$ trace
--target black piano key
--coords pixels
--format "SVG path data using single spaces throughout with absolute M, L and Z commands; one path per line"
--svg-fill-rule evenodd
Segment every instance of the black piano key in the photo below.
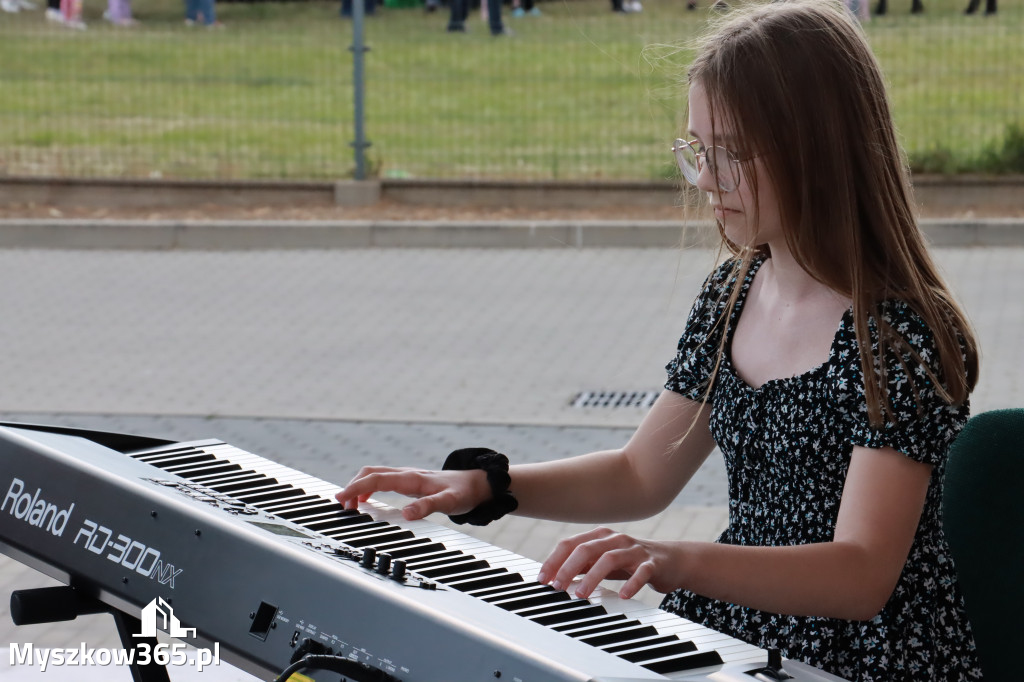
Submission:
M 197 454 L 189 456 L 183 456 L 169 460 L 158 462 L 146 462 L 149 464 L 168 471 L 175 471 L 186 468 L 198 468 L 202 465 L 208 465 L 219 461 L 214 456 L 207 454 Z
M 628 651 L 618 654 L 622 658 L 631 662 L 638 663 L 666 657 L 678 654 L 684 654 L 696 651 L 697 649 L 696 645 L 688 641 L 678 641 L 674 643 L 667 644 Z
M 658 644 L 673 643 L 682 641 L 676 634 L 670 635 L 660 635 L 646 639 L 601 647 L 601 648 L 610 653 L 616 653 L 629 652 L 635 649 L 646 648 Z M 692 647 L 692 650 L 696 650 L 696 646 L 691 642 L 685 642 Z
M 229 494 L 235 491 L 248 489 L 260 485 L 271 485 L 279 483 L 276 479 L 270 478 L 259 474 L 254 480 L 248 481 L 242 481 L 227 483 L 219 483 L 207 486 L 225 494 Z
M 632 620 L 622 614 L 616 614 L 620 617 L 615 618 L 614 620 L 610 617 L 601 623 L 590 623 L 586 625 L 563 629 L 564 633 L 577 638 L 581 638 L 604 632 L 635 626 L 641 624 L 636 619 Z
M 514 573 L 505 573 L 503 574 L 497 574 L 474 580 L 470 580 L 465 582 L 448 584 L 449 586 L 463 592 L 468 592 L 477 589 L 493 586 L 510 584 L 524 581 L 521 575 Z
M 568 609 L 562 609 L 551 611 L 546 611 L 527 617 L 531 620 L 539 624 L 547 626 L 587 617 L 597 617 L 609 613 L 601 606 L 591 604 L 585 600 L 580 600 L 568 603 L 579 605 Z
M 453 563 L 425 568 L 416 568 L 415 572 L 425 577 L 433 579 L 460 573 L 465 573 L 477 569 L 490 568 L 489 564 L 485 561 L 479 560 L 473 560 L 472 556 L 467 556 L 465 560 Z
M 338 509 L 331 509 L 326 508 L 322 509 L 307 510 L 303 513 L 298 513 L 293 514 L 288 517 L 282 516 L 282 518 L 286 518 L 293 523 L 306 526 L 307 528 L 314 523 L 321 523 L 335 519 L 344 518 L 348 516 L 354 517 L 359 515 L 357 513 L 345 514 L 341 513 Z
M 472 559 L 471 557 L 460 550 L 447 550 L 447 549 L 432 555 L 419 557 L 406 563 L 408 567 L 418 572 L 423 569 L 434 568 L 445 564 Z
M 308 495 L 304 489 L 292 485 L 282 484 L 287 486 L 288 495 L 273 499 L 262 500 L 253 505 L 265 510 L 268 506 L 277 505 L 285 505 L 294 504 L 300 500 L 306 500 L 312 496 Z
M 179 458 L 195 454 L 206 454 L 194 448 L 181 448 L 171 451 L 162 451 L 158 453 L 140 454 L 130 455 L 135 459 L 155 466 L 159 466 L 158 462 L 167 461 L 173 461 Z
M 389 541 L 393 539 L 402 539 L 412 537 L 411 531 L 401 530 L 397 530 L 381 535 L 375 535 L 343 540 L 348 545 L 359 548 L 375 546 L 377 542 L 385 541 Z
M 346 523 L 342 520 L 325 525 L 319 524 L 301 525 L 338 540 L 345 541 L 350 538 L 362 537 L 368 534 L 377 534 L 396 527 L 392 526 L 386 522 L 378 521 L 354 521 L 350 523 Z M 313 529 L 313 525 L 321 527 Z
M 208 475 L 197 475 L 191 476 L 189 480 L 203 485 L 210 486 L 239 481 L 252 481 L 259 480 L 263 476 L 241 469 L 240 466 L 238 471 L 219 473 Z
M 313 495 L 308 495 L 304 494 L 301 497 L 289 500 L 259 505 L 262 509 L 271 513 L 275 513 L 278 511 L 290 510 L 296 508 L 301 505 L 311 505 L 317 502 L 324 502 L 323 498 Z
M 379 546 L 399 541 L 400 540 L 409 540 L 415 537 L 412 530 L 407 530 L 394 525 L 386 525 L 386 526 L 372 530 L 368 532 L 362 532 L 346 537 L 342 542 L 351 545 L 353 540 L 357 540 L 361 543 L 360 547 L 368 547 L 373 546 L 379 555 L 383 550 Z M 370 541 L 370 545 L 367 545 L 365 541 Z
M 167 445 L 135 452 L 129 456 L 136 458 L 148 457 L 177 452 L 199 451 L 194 445 L 186 443 L 169 443 Z
M 224 493 L 236 499 L 241 499 L 241 496 L 250 495 L 275 490 L 282 486 L 275 481 L 265 480 L 259 480 L 246 483 L 240 481 L 235 483 L 219 483 L 207 486 L 216 490 L 229 486 L 235 488 Z
M 345 515 L 333 514 L 316 521 L 310 521 L 304 518 L 294 522 L 308 529 L 325 530 L 338 534 L 362 533 L 377 528 L 398 528 L 387 522 L 375 520 L 370 515 L 360 513 L 353 515 Z
M 344 510 L 340 509 L 336 506 L 331 507 L 325 506 L 325 507 L 307 510 L 303 513 L 296 512 L 287 516 L 281 516 L 297 524 L 304 525 L 326 521 L 330 519 L 336 519 L 350 517 L 352 518 L 365 516 L 354 510 Z
M 238 482 L 241 485 L 235 490 L 225 492 L 221 490 L 224 484 L 218 483 L 205 486 L 213 490 L 220 492 L 234 500 L 241 501 L 242 496 L 250 496 L 266 492 L 272 491 L 277 488 L 276 484 L 265 483 L 261 481 L 247 482 L 246 483 Z M 229 485 L 236 485 L 232 483 Z
M 319 512 L 333 512 L 339 515 L 354 515 L 358 513 L 354 510 L 347 510 L 341 509 L 337 503 L 324 502 L 323 504 L 309 507 L 304 506 L 293 510 L 284 510 L 276 512 L 275 515 L 288 520 L 294 520 L 308 517 Z
M 523 596 L 549 593 L 551 589 L 545 590 L 547 586 L 536 583 L 522 582 L 524 583 L 513 585 L 506 585 L 479 591 L 469 592 L 470 595 L 489 603 Z
M 527 610 L 519 614 L 524 617 L 532 619 L 536 616 L 544 615 L 555 610 L 562 611 L 567 610 L 582 609 L 592 603 L 585 599 L 573 599 L 568 602 L 564 602 L 560 604 L 542 606 Z
M 506 568 L 501 567 L 497 568 L 491 568 L 475 570 L 446 576 L 437 580 L 438 582 L 455 587 L 462 583 L 471 582 L 477 579 L 508 573 Z
M 278 500 L 291 498 L 302 494 L 302 491 L 290 486 L 275 486 L 275 487 L 251 494 L 241 495 L 236 495 L 235 498 L 248 504 L 255 505 L 260 502 Z
M 478 559 L 471 554 L 467 554 L 461 550 L 454 550 L 446 549 L 442 552 L 425 556 L 415 558 L 415 570 L 420 573 L 426 570 L 432 570 L 436 568 L 443 569 L 447 567 L 456 567 L 458 572 L 461 565 L 471 562 L 480 562 L 472 568 L 486 568 L 489 564 L 481 559 Z M 471 568 L 465 568 L 461 570 L 464 572 Z
M 433 542 L 427 538 L 419 538 L 415 540 L 426 544 L 412 544 L 408 547 L 398 549 L 390 550 L 389 551 L 393 558 L 399 558 L 407 560 L 407 567 L 411 570 L 414 563 L 417 558 L 425 556 L 430 556 L 445 549 L 443 545 L 439 543 Z
M 532 581 L 528 581 L 516 586 L 503 586 L 470 593 L 474 596 L 488 602 L 493 603 L 513 597 L 524 596 L 530 594 L 550 594 L 560 592 L 549 585 Z
M 249 481 L 254 482 L 263 481 L 267 481 L 268 477 L 264 474 L 240 467 L 238 472 L 227 474 L 224 483 L 228 482 L 228 478 L 233 481 Z
M 624 614 L 613 614 L 594 618 L 560 624 L 551 628 L 556 631 L 565 632 L 572 630 L 582 629 L 590 626 L 599 625 L 607 623 L 623 622 L 629 620 Z
M 150 465 L 171 472 L 177 472 L 185 470 L 200 470 L 205 467 L 213 467 L 225 464 L 211 455 L 197 455 L 195 456 L 187 456 L 159 462 L 146 462 Z
M 658 631 L 652 626 L 640 626 L 621 630 L 603 633 L 579 638 L 585 643 L 595 646 L 599 646 L 634 640 L 657 635 Z
M 154 452 L 139 452 L 128 454 L 128 456 L 141 462 L 147 462 L 151 460 L 166 457 L 191 453 L 195 453 L 200 452 L 192 448 L 179 448 L 174 450 Z
M 283 493 L 291 496 L 302 492 L 297 490 L 292 486 L 285 484 L 278 484 L 262 487 L 251 492 L 247 491 L 236 492 L 232 497 L 237 500 L 247 502 L 256 497 L 269 494 L 278 493 Z
M 190 481 L 198 483 L 197 477 L 231 473 L 231 470 L 224 467 L 212 467 L 209 465 L 197 465 L 195 466 L 189 466 L 178 468 L 173 467 L 165 469 L 167 473 L 175 475 Z
M 530 581 L 515 585 L 507 585 L 478 589 L 466 593 L 486 601 L 494 595 L 498 595 L 515 592 L 523 590 L 537 590 L 542 584 Z
M 351 523 L 370 523 L 369 518 L 367 514 L 350 513 L 341 513 L 336 508 L 329 511 L 322 509 L 317 511 L 313 511 L 308 513 L 290 516 L 282 516 L 291 522 L 313 530 L 311 526 L 316 525 L 320 526 L 316 530 L 333 527 L 335 526 L 335 522 L 345 518 L 357 519 Z
M 515 612 L 547 604 L 552 604 L 564 602 L 571 599 L 567 593 L 559 591 L 555 591 L 551 593 L 528 596 L 502 601 L 492 602 L 497 606 L 505 610 Z
M 642 663 L 641 666 L 655 673 L 664 674 L 723 664 L 723 660 L 715 650 L 695 653 Z
M 428 538 L 418 537 L 414 535 L 412 538 L 398 541 L 381 546 L 381 550 L 390 552 L 391 549 L 398 550 L 411 547 L 417 545 L 423 545 L 432 541 Z
M 322 520 L 314 521 L 309 520 L 308 517 L 301 517 L 298 519 L 291 519 L 297 524 L 314 531 L 332 530 L 344 528 L 350 526 L 361 526 L 369 524 L 377 524 L 373 527 L 387 526 L 386 522 L 375 522 L 372 517 L 366 514 L 347 515 L 340 513 L 331 513 Z
M 204 473 L 200 472 L 196 472 L 190 475 L 191 479 L 207 478 L 232 476 L 239 477 L 243 476 L 253 478 L 262 476 L 263 475 L 229 462 L 222 462 L 215 464 L 210 464 L 210 469 Z
M 303 491 L 294 489 L 273 491 L 246 497 L 243 501 L 247 504 L 258 507 L 263 503 L 278 500 L 282 500 L 294 498 L 302 494 Z
M 276 481 L 268 484 L 260 483 L 253 484 L 252 489 L 240 489 L 231 494 L 238 497 L 256 492 L 265 492 L 271 490 L 287 490 L 299 494 L 305 492 L 288 483 L 281 483 Z
M 173 468 L 167 470 L 192 481 L 199 482 L 199 478 L 210 477 L 240 471 L 241 467 L 230 464 L 220 464 L 218 465 L 208 465 L 200 467 L 188 467 L 180 471 Z
M 382 534 L 391 530 L 386 523 L 380 522 L 372 522 L 350 527 L 344 527 L 340 529 L 330 529 L 315 531 L 320 534 L 341 542 L 352 544 L 353 540 L 363 539 L 368 536 L 373 536 Z

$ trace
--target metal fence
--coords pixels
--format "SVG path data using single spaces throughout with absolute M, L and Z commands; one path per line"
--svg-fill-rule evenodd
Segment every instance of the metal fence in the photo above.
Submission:
M 187 22 L 183 0 L 82 0 L 82 29 L 63 21 L 79 0 L 63 0 L 65 15 L 22 0 L 4 0 L 0 18 L 0 176 L 337 179 L 354 175 L 353 26 L 338 1 L 217 3 L 217 25 L 205 27 L 202 4 L 194 22 Z M 686 0 L 643 0 L 641 11 L 612 12 L 612 0 L 536 0 L 506 0 L 500 15 L 507 34 L 496 36 L 475 7 L 461 32 L 448 32 L 448 7 L 431 10 L 420 0 L 384 0 L 365 21 L 366 174 L 384 177 L 515 179 L 661 179 L 674 173 L 668 145 L 679 129 L 688 41 L 701 32 L 712 9 L 708 0 L 688 11 Z M 1004 2 L 996 14 L 963 14 L 968 0 L 926 0 L 924 13 L 910 13 L 911 2 L 892 2 L 886 16 L 874 16 L 864 26 L 889 78 L 897 122 L 916 169 L 942 172 L 1002 172 L 1014 169 L 1014 153 L 1024 162 L 1024 9 Z M 128 1 L 134 24 L 119 25 Z

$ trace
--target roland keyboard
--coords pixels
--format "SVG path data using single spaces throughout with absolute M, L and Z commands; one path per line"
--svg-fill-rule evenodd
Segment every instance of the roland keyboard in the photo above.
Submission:
M 216 440 L 173 442 L 111 433 L 7 423 L 0 426 L 0 551 L 124 612 L 136 615 L 157 596 L 168 603 L 183 627 L 196 629 L 195 646 L 219 645 L 223 659 L 267 680 L 306 654 L 330 655 L 360 664 L 368 679 L 405 682 L 671 679 L 737 681 L 765 680 L 768 652 L 656 608 L 623 599 L 603 587 L 588 599 L 579 599 L 536 582 L 538 563 L 440 525 L 403 520 L 399 511 L 374 501 L 347 511 L 332 498 L 339 487 Z M 836 681 L 840 679 L 794 661 L 783 661 L 784 671 L 796 682 Z M 302 673 L 316 680 L 338 680 L 338 673 L 306 669 Z

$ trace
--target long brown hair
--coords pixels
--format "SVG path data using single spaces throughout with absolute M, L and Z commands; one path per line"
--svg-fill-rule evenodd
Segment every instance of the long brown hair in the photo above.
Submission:
M 909 172 L 899 145 L 881 70 L 856 19 L 835 0 L 795 0 L 757 5 L 730 13 L 702 42 L 688 73 L 690 83 L 699 83 L 707 94 L 713 122 L 727 118 L 738 149 L 757 155 L 778 198 L 787 246 L 809 275 L 853 301 L 853 318 L 865 383 L 865 394 L 871 423 L 878 427 L 891 413 L 883 359 L 893 352 L 900 358 L 912 350 L 878 313 L 881 301 L 897 298 L 909 304 L 934 333 L 940 376 L 930 376 L 943 398 L 952 404 L 963 403 L 977 382 L 979 354 L 971 327 L 932 261 L 913 213 Z M 728 243 L 724 243 L 736 256 L 737 282 L 742 282 L 757 252 Z M 756 198 L 757 176 L 749 159 L 742 165 Z M 879 339 L 878 349 L 872 349 L 868 320 L 873 320 Z M 737 284 L 728 306 L 730 312 L 736 300 Z M 928 363 L 916 356 L 914 360 L 928 371 Z

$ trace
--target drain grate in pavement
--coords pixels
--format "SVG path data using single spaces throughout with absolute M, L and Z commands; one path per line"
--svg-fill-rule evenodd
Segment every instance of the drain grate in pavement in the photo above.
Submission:
M 585 391 L 578 393 L 573 399 L 570 406 L 580 408 L 647 408 L 651 407 L 661 391 Z

